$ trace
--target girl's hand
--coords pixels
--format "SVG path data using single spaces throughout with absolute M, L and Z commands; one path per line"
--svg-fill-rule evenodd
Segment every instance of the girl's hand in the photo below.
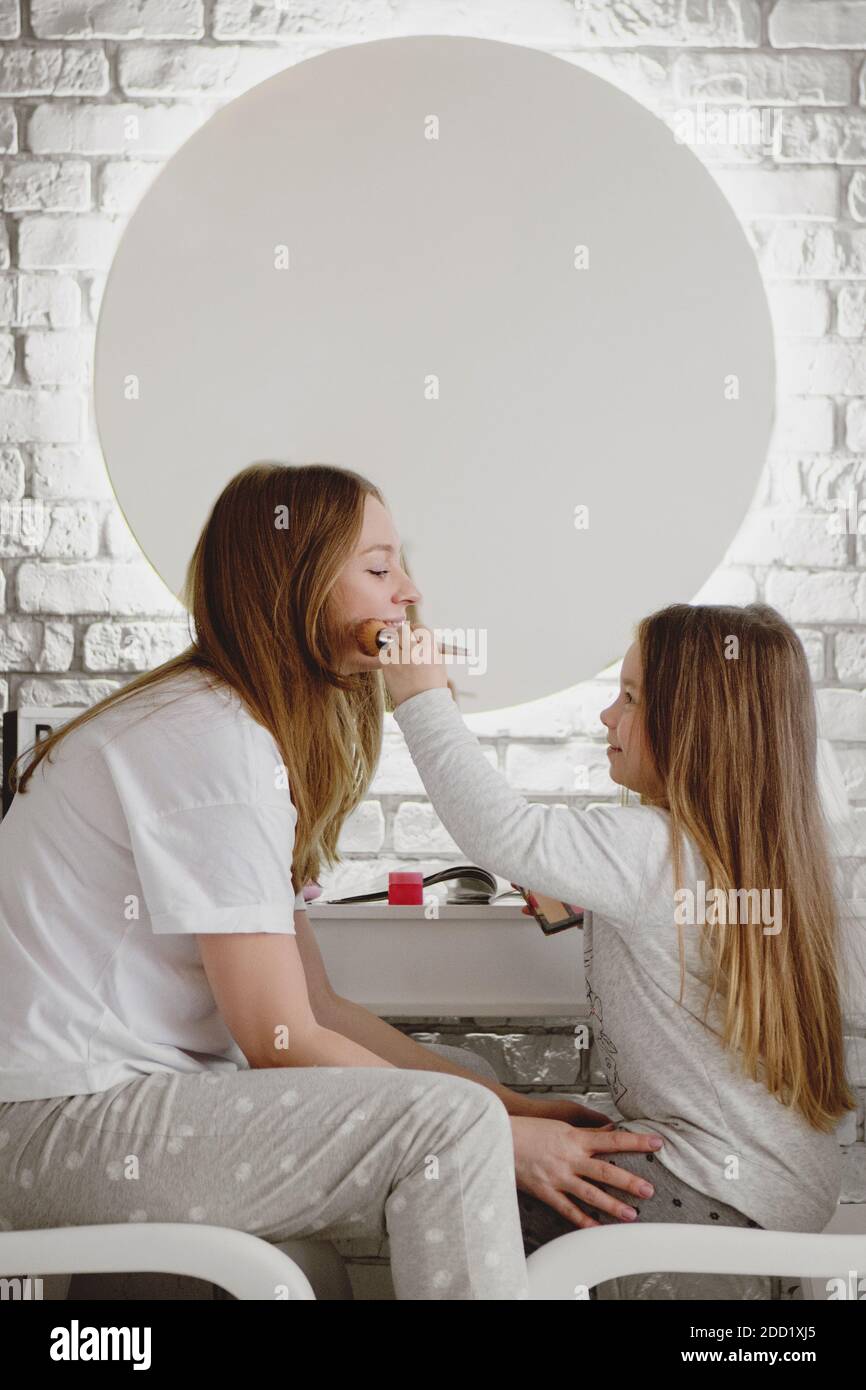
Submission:
M 439 651 L 431 630 L 407 620 L 402 623 L 392 625 L 398 637 L 388 649 L 380 650 L 379 657 L 385 683 L 395 707 L 414 695 L 429 689 L 448 686 L 444 660 L 440 654 L 438 662 L 433 655 Z
M 652 1196 L 654 1188 L 638 1176 L 593 1156 L 598 1153 L 651 1152 L 660 1142 L 659 1136 L 633 1133 L 626 1130 L 607 1129 L 603 1130 L 583 1129 L 554 1120 L 511 1117 L 517 1185 L 546 1203 L 578 1228 L 600 1225 L 570 1199 L 569 1193 L 592 1207 L 625 1221 L 635 1220 L 635 1209 L 593 1185 L 588 1179 L 624 1190 L 636 1197 Z
M 531 906 L 524 905 L 521 910 L 522 914 L 525 915 L 532 916 Z M 531 892 L 528 895 L 530 904 L 535 907 L 536 905 L 535 899 Z M 523 892 L 521 886 L 512 882 L 510 886 L 519 892 Z

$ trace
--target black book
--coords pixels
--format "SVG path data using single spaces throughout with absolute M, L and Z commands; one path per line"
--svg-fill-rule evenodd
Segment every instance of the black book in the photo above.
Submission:
M 461 880 L 461 887 L 449 901 L 470 903 L 475 902 L 490 902 L 499 893 L 497 879 L 490 873 L 479 866 L 471 865 L 460 865 L 440 870 L 424 877 L 423 884 L 424 888 L 440 883 Z M 338 899 L 318 899 L 313 901 L 334 904 L 386 901 L 388 897 L 387 885 L 383 890 L 361 894 L 352 895 Z M 466 891 L 461 891 L 464 883 Z

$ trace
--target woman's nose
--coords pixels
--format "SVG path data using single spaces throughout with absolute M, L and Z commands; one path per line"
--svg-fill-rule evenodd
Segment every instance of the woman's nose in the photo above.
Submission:
M 405 586 L 399 590 L 400 597 L 398 601 L 407 604 L 417 604 L 421 602 L 423 598 L 421 592 L 412 585 L 411 581 L 407 580 Z

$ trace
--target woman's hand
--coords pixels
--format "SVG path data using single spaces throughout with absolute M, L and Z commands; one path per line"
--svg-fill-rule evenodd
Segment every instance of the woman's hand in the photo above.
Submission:
M 395 707 L 414 695 L 430 689 L 448 686 L 444 660 L 441 655 L 437 661 L 434 654 L 439 651 L 431 630 L 407 620 L 402 623 L 392 624 L 398 638 L 379 653 L 385 683 Z
M 660 1146 L 660 1137 L 612 1129 L 598 1130 L 577 1128 L 561 1121 L 512 1116 L 511 1121 L 514 1144 L 516 1185 L 545 1202 L 578 1228 L 600 1225 L 571 1200 L 569 1193 L 596 1209 L 626 1221 L 635 1220 L 635 1209 L 593 1185 L 588 1179 L 622 1189 L 637 1197 L 653 1195 L 653 1187 L 631 1172 L 595 1157 L 595 1153 L 645 1152 Z
M 613 1123 L 604 1112 L 584 1106 L 565 1097 L 557 1096 L 531 1097 L 523 1096 L 520 1110 L 509 1112 L 529 1118 L 558 1120 L 574 1125 L 596 1128 L 613 1128 Z

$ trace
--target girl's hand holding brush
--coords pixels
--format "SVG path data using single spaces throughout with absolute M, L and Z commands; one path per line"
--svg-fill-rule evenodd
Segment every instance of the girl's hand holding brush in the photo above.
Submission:
M 380 633 L 379 657 L 386 686 L 395 707 L 414 695 L 433 688 L 448 688 L 446 668 L 441 656 L 435 661 L 434 654 L 438 651 L 432 630 L 405 620 L 401 623 L 377 623 L 374 619 L 357 625 L 356 632 L 361 649 L 370 654 L 376 641 L 376 627 Z M 382 640 L 393 633 L 393 641 Z

